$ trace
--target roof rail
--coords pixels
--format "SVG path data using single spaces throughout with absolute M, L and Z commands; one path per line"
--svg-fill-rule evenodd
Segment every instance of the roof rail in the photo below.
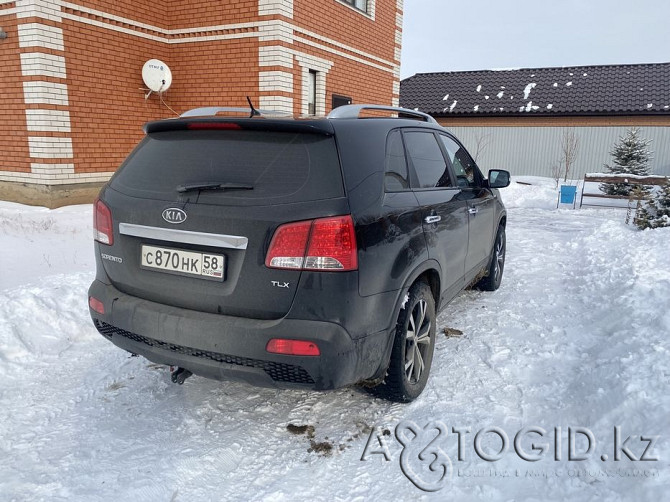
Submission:
M 430 115 L 414 110 L 404 108 L 389 106 L 369 104 L 357 104 L 353 105 L 346 105 L 335 108 L 327 116 L 328 119 L 344 119 L 359 118 L 359 115 L 362 110 L 372 110 L 387 111 L 396 113 L 399 115 L 408 115 L 412 117 L 418 118 L 426 122 L 437 124 L 437 121 Z
M 251 108 L 233 107 L 201 107 L 186 111 L 180 115 L 180 118 L 197 117 L 214 116 L 221 112 L 237 113 L 249 116 L 252 112 Z M 291 116 L 291 114 L 283 112 L 271 110 L 256 110 L 260 116 L 277 117 L 284 117 Z

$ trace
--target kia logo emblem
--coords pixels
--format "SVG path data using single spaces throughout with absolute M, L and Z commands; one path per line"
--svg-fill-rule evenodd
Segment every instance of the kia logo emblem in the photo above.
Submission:
M 187 215 L 182 209 L 176 208 L 167 208 L 162 212 L 162 216 L 165 221 L 172 224 L 179 224 L 183 222 L 187 219 Z

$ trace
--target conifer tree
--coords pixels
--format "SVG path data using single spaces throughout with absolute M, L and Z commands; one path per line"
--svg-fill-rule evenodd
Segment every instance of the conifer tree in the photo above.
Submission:
M 649 145 L 652 141 L 639 137 L 639 128 L 633 128 L 628 131 L 626 135 L 620 138 L 610 153 L 613 159 L 612 165 L 604 164 L 611 174 L 629 174 L 643 176 L 649 175 L 649 163 L 652 159 L 652 153 L 649 149 Z M 617 195 L 630 196 L 632 192 L 632 187 L 624 183 L 604 183 L 600 185 L 600 190 L 608 195 Z M 649 188 L 645 187 L 643 191 L 647 192 Z
M 640 229 L 666 227 L 670 226 L 670 180 L 665 185 L 652 196 L 648 203 L 640 207 L 637 212 L 633 221 Z

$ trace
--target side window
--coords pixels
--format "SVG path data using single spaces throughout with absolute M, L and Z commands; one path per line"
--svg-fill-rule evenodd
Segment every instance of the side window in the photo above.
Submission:
M 402 140 L 401 132 L 396 130 L 390 133 L 387 140 L 385 168 L 385 190 L 388 192 L 395 192 L 409 189 L 408 171 L 406 158 Z
M 433 132 L 413 131 L 404 134 L 407 153 L 415 170 L 419 183 L 418 188 L 426 188 L 447 187 L 452 186 L 446 161 Z
M 482 186 L 482 176 L 474 161 L 463 147 L 447 136 L 439 135 L 446 149 L 455 174 L 457 179 L 458 186 L 462 188 L 473 188 Z

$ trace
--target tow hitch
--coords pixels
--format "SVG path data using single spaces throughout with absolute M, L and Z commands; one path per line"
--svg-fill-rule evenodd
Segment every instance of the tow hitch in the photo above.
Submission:
M 171 381 L 180 385 L 182 385 L 186 379 L 192 376 L 192 372 L 183 368 L 170 366 L 171 374 Z

